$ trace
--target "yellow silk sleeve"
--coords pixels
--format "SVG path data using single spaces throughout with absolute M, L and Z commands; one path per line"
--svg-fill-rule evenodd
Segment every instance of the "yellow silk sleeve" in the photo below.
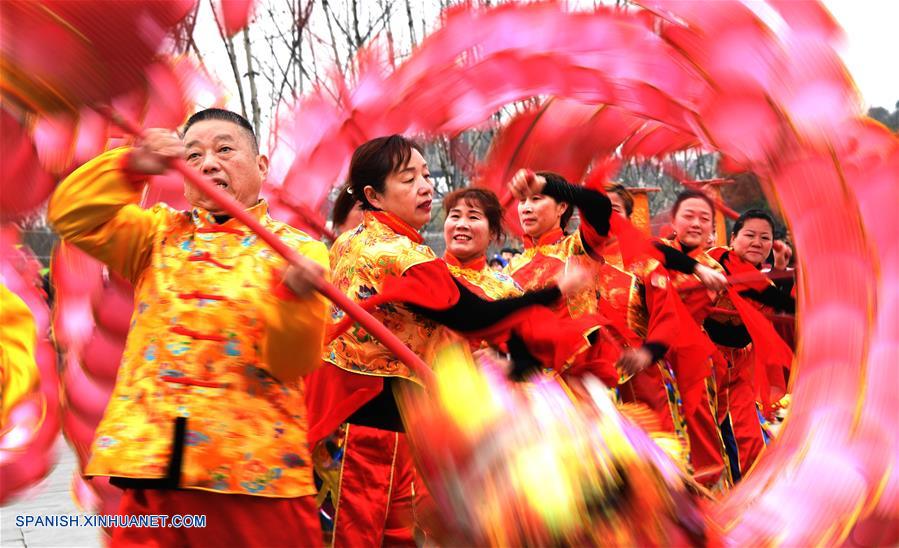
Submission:
M 160 206 L 146 211 L 139 206 L 140 191 L 129 179 L 121 167 L 124 157 L 130 149 L 120 148 L 109 151 L 86 163 L 61 182 L 51 197 L 48 208 L 48 219 L 62 239 L 75 245 L 102 262 L 134 283 L 149 263 L 155 235 L 166 215 L 166 209 Z
M 27 395 L 35 390 L 40 380 L 35 358 L 36 334 L 36 327 L 30 310 L 22 300 L 0 283 L 0 318 L 2 318 L 0 332 L 0 427 L 5 425 L 9 411 Z
M 307 296 L 282 298 L 274 295 L 265 301 L 263 313 L 266 323 L 266 333 L 263 344 L 263 358 L 274 377 L 284 382 L 289 382 L 310 373 L 319 366 L 324 341 L 328 301 L 316 291 Z M 327 248 L 320 241 L 305 241 L 296 248 L 299 253 L 321 265 L 325 269 L 326 279 L 331 279 L 328 273 L 329 261 Z

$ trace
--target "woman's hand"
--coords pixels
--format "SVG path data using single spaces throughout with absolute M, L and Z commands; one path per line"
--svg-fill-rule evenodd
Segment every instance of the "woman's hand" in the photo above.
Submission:
M 631 376 L 635 375 L 647 367 L 652 364 L 652 355 L 650 351 L 643 347 L 635 349 L 628 349 L 622 353 L 617 363 L 617 368 L 627 376 Z
M 556 283 L 564 297 L 566 298 L 576 294 L 586 288 L 590 282 L 590 272 L 581 266 L 569 264 L 556 279 Z
M 293 293 L 299 297 L 304 297 L 314 291 L 318 283 L 325 274 L 325 269 L 319 264 L 307 258 L 300 256 L 298 264 L 289 266 L 284 275 L 283 282 Z
M 475 362 L 479 364 L 488 363 L 497 368 L 504 376 L 508 376 L 512 370 L 512 361 L 489 346 L 477 350 L 472 353 Z
M 725 289 L 728 282 L 726 276 L 722 273 L 710 267 L 697 263 L 694 269 L 694 272 L 707 289 L 717 292 Z
M 782 271 L 786 270 L 792 257 L 793 250 L 787 243 L 781 240 L 775 240 L 773 244 L 773 249 L 774 259 L 773 270 Z
M 523 200 L 535 194 L 541 194 L 546 183 L 546 179 L 527 169 L 519 169 L 509 183 L 509 188 L 513 196 L 518 200 Z

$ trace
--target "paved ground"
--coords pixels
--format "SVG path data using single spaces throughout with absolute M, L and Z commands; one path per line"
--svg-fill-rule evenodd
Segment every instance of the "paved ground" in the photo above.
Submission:
M 24 497 L 0 509 L 0 547 L 99 547 L 103 545 L 101 529 L 93 527 L 16 527 L 16 515 L 71 515 L 80 513 L 71 497 L 69 489 L 72 475 L 77 465 L 75 456 L 60 435 L 57 444 L 57 450 L 60 457 L 59 463 L 49 476 L 34 488 Z

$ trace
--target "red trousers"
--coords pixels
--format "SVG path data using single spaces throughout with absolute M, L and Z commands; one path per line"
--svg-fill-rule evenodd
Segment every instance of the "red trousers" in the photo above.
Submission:
M 417 546 L 414 539 L 415 513 L 413 481 L 415 472 L 405 434 L 352 424 L 347 426 L 334 521 L 333 547 Z
M 622 402 L 628 403 L 637 402 L 645 404 L 659 417 L 661 427 L 665 432 L 676 433 L 674 421 L 679 419 L 680 413 L 672 410 L 671 404 L 677 402 L 670 402 L 659 364 L 652 364 L 618 387 L 619 396 Z
M 622 401 L 643 403 L 653 410 L 659 418 L 663 429 L 682 437 L 685 429 L 687 440 L 683 440 L 688 446 L 691 466 L 694 470 L 694 477 L 700 483 L 713 490 L 720 490 L 730 485 L 730 475 L 727 467 L 723 442 L 712 402 L 707 384 L 697 387 L 699 400 L 696 408 L 689 412 L 678 403 L 671 401 L 664 383 L 676 381 L 667 377 L 659 364 L 645 369 L 620 386 L 619 393 Z
M 736 350 L 719 347 L 727 360 L 728 366 L 727 373 L 718 379 L 718 416 L 719 424 L 729 420 L 732 430 L 738 458 L 740 476 L 744 475 L 758 458 L 765 447 L 764 435 L 761 426 L 756 403 L 756 390 L 754 380 L 755 355 L 751 346 L 743 349 Z
M 690 446 L 690 461 L 693 468 L 696 481 L 714 491 L 719 492 L 727 489 L 732 483 L 730 471 L 726 464 L 725 449 L 718 422 L 716 409 L 717 399 L 715 392 L 715 380 L 710 377 L 706 379 L 705 386 L 699 386 L 695 389 L 699 391 L 699 403 L 691 410 L 685 409 L 685 419 Z
M 206 517 L 205 527 L 184 528 L 166 527 L 155 528 L 125 527 L 113 529 L 110 546 L 114 547 L 251 546 L 269 547 L 274 546 L 321 546 L 322 535 L 314 496 L 291 498 L 274 498 L 245 495 L 225 494 L 196 490 L 180 490 L 126 489 L 120 503 L 118 515 L 167 515 L 170 522 L 174 515 L 202 515 Z

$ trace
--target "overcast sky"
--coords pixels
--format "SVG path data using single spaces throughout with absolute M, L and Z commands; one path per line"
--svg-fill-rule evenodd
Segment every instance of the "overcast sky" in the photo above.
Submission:
M 899 0 L 823 0 L 824 5 L 828 8 L 845 31 L 845 39 L 839 51 L 862 96 L 864 107 L 879 106 L 893 110 L 899 98 Z M 226 57 L 207 4 L 203 1 L 197 31 L 198 42 L 210 69 L 217 72 L 217 77 L 232 91 L 228 108 L 240 109 Z M 576 6 L 580 0 L 569 0 Z
M 893 110 L 899 98 L 899 0 L 823 0 L 825 4 L 845 31 L 845 42 L 839 51 L 863 96 L 866 106 L 880 106 Z

